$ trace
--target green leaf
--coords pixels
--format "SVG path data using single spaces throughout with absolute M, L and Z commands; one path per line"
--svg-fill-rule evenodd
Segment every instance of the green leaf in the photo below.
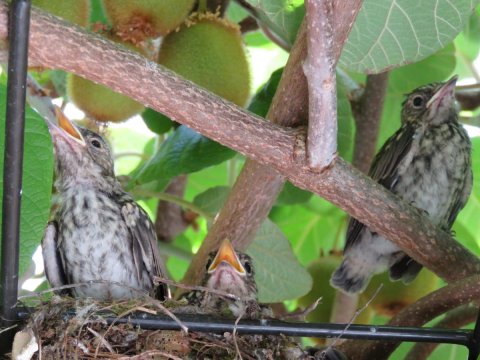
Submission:
M 199 194 L 194 198 L 193 203 L 200 208 L 206 212 L 214 215 L 221 209 L 224 203 L 227 198 L 230 191 L 230 187 L 226 186 L 216 186 L 205 191 Z
M 159 134 L 163 134 L 167 132 L 172 128 L 174 123 L 171 119 L 164 115 L 149 108 L 148 107 L 141 115 L 145 123 L 150 130 L 155 133 Z
M 267 114 L 274 95 L 278 86 L 283 70 L 283 66 L 282 68 L 275 70 L 272 74 L 270 78 L 258 91 L 253 97 L 249 105 L 248 110 L 262 117 L 266 117 Z
M 209 139 L 189 128 L 182 125 L 176 129 L 174 133 L 163 143 L 157 153 L 139 169 L 133 174 L 132 184 L 146 184 L 156 181 L 155 190 L 162 190 L 168 183 L 170 179 L 177 175 L 195 172 L 207 167 L 218 164 L 234 156 L 234 151 L 216 142 Z
M 31 257 L 41 241 L 49 218 L 53 173 L 53 149 L 49 132 L 45 123 L 36 112 L 27 107 L 26 112 L 23 170 L 23 178 L 20 225 L 20 248 L 19 271 L 20 276 L 27 268 L 31 261 Z M 0 199 L 3 198 L 3 170 L 5 135 L 5 118 L 2 114 L 0 123 Z M 0 113 L 5 115 L 6 97 L 6 87 L 0 83 Z M 0 208 L 0 223 L 2 218 L 2 208 Z
M 284 41 L 291 46 L 295 40 L 296 34 L 304 16 L 305 12 L 303 4 L 303 0 L 247 0 L 256 10 L 260 21 Z
M 312 283 L 312 279 L 307 270 L 300 265 L 293 252 L 290 244 L 288 240 L 278 227 L 274 223 L 267 219 L 262 225 L 258 231 L 255 239 L 250 245 L 246 252 L 252 257 L 255 267 L 255 277 L 258 288 L 258 296 L 259 302 L 266 303 L 273 303 L 296 298 L 305 294 L 311 289 Z
M 283 188 L 276 201 L 276 205 L 291 205 L 305 202 L 309 200 L 313 195 L 311 192 L 300 189 L 296 187 L 292 184 L 290 182 L 286 182 Z
M 340 63 L 350 70 L 368 73 L 377 73 L 390 68 L 419 61 L 423 59 L 449 44 L 466 25 L 477 2 L 472 0 L 459 0 L 455 1 L 445 0 L 415 0 L 389 1 L 365 0 L 342 52 Z

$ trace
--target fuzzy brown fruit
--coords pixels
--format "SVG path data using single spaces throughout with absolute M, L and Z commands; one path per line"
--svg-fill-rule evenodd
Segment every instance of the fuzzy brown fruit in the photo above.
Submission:
M 158 63 L 174 71 L 187 79 L 236 104 L 242 106 L 246 104 L 250 91 L 250 82 L 249 67 L 241 35 L 238 26 L 224 19 L 219 18 L 212 14 L 198 14 L 190 19 L 176 32 L 171 33 L 164 38 L 160 49 Z
M 126 96 L 116 92 L 109 88 L 78 76 L 72 74 L 68 74 L 67 79 L 67 94 L 70 100 L 80 109 L 93 119 L 102 122 L 120 122 L 140 113 L 144 110 L 144 106 L 132 99 Z M 117 38 L 109 35 L 108 38 L 125 46 L 131 50 L 142 52 L 142 50 L 130 44 L 123 43 Z
M 372 301 L 370 305 L 377 314 L 390 317 L 395 315 L 404 308 L 424 296 L 437 289 L 438 285 L 438 277 L 433 273 L 427 269 L 423 269 L 413 282 L 407 285 L 399 281 L 392 282 L 389 278 L 388 273 L 379 274 L 373 277 L 365 291 L 361 296 L 362 300 L 366 301 L 372 297 L 381 284 L 383 285 L 376 297 Z
M 103 0 L 104 10 L 118 34 L 125 39 L 123 36 L 131 36 L 134 31 L 134 36 L 140 41 L 148 37 L 156 37 L 161 35 L 165 35 L 178 27 L 185 19 L 188 15 L 194 4 L 195 0 L 131 0 L 127 1 L 109 0 Z

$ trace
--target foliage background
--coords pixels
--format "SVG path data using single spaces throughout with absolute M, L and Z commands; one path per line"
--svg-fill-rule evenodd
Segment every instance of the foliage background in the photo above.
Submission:
M 355 128 L 348 97 L 354 83 L 364 84 L 366 74 L 391 69 L 377 148 L 400 126 L 399 114 L 404 94 L 423 84 L 446 79 L 457 73 L 461 84 L 480 82 L 480 10 L 471 11 L 476 5 L 475 1 L 460 0 L 454 1 L 430 0 L 380 1 L 366 0 L 340 59 L 338 78 L 339 153 L 350 162 L 352 158 Z M 158 202 L 169 181 L 179 174 L 189 174 L 183 199 L 201 214 L 195 221 L 195 226 L 190 226 L 169 244 L 161 244 L 162 253 L 167 256 L 167 266 L 174 280 L 181 280 L 192 256 L 199 247 L 215 214 L 220 208 L 245 160 L 242 156 L 183 126 L 176 127 L 167 119 L 147 109 L 145 113 L 121 124 L 111 124 L 106 132 L 115 154 L 117 175 L 128 176 L 127 186 L 154 219 Z M 304 269 L 323 253 L 342 248 L 347 218 L 345 213 L 324 200 L 287 183 L 271 212 L 248 251 L 253 256 L 257 269 L 261 300 L 271 302 L 284 301 L 290 310 L 296 307 L 295 299 L 309 291 L 313 279 Z M 27 109 L 21 235 L 21 255 L 20 268 L 25 292 L 46 286 L 37 252 L 32 263 L 32 257 L 40 242 L 49 214 L 51 199 L 53 156 L 47 129 L 37 114 Z M 262 116 L 266 114 L 288 54 L 258 30 L 244 35 L 252 74 L 252 97 L 248 109 Z M 480 124 L 478 111 L 465 111 L 460 114 L 472 137 L 475 185 L 467 206 L 460 214 L 454 226 L 456 238 L 472 252 L 480 256 L 480 229 L 477 222 L 480 209 Z M 261 21 L 286 43 L 291 45 L 304 13 L 303 0 L 249 0 Z M 432 355 L 432 359 L 457 359 L 466 351 L 458 346 L 442 345 Z M 237 23 L 249 14 L 237 3 L 231 2 L 226 16 Z M 35 76 L 42 81 L 53 81 L 61 85 L 65 75 L 58 71 L 47 71 Z M 149 117 L 162 123 L 160 134 L 152 133 L 142 120 Z M 100 5 L 93 0 L 92 22 L 106 20 Z M 0 83 L 0 112 L 5 113 L 5 74 Z M 401 359 L 410 345 L 404 343 L 392 358 Z M 66 112 L 79 119 L 83 116 L 69 103 Z M 3 149 L 4 118 L 0 123 L 0 149 Z M 377 315 L 370 322 L 378 324 L 383 323 L 388 319 Z

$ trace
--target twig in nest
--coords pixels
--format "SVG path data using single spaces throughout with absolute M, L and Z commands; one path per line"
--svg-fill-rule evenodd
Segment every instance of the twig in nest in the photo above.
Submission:
M 156 355 L 162 356 L 168 359 L 177 360 L 182 360 L 182 359 L 178 357 L 171 354 L 160 351 L 154 350 L 150 350 L 137 355 L 131 356 L 123 356 L 116 359 L 119 360 L 130 360 L 134 359 L 139 360 L 154 358 L 155 354 Z
M 323 297 L 319 297 L 318 299 L 303 310 L 297 311 L 292 313 L 288 313 L 282 316 L 281 319 L 284 320 L 290 319 L 299 320 L 303 320 L 313 311 L 317 308 L 320 303 Z
M 371 303 L 376 297 L 384 285 L 382 284 L 381 283 L 374 293 L 366 303 L 366 304 L 357 310 L 343 330 L 339 336 L 335 338 L 335 340 L 326 348 L 324 353 L 326 353 L 335 346 L 338 341 L 344 334 L 353 323 L 358 316 L 366 309 L 370 306 Z
M 97 350 L 95 354 L 95 357 L 99 356 L 98 355 L 98 351 L 100 344 L 103 344 L 112 354 L 115 353 L 112 347 L 108 341 L 100 334 L 96 331 L 87 326 L 86 329 L 92 334 L 99 339 L 99 345 L 97 346 Z
M 154 305 L 167 315 L 173 319 L 179 326 L 182 330 L 185 335 L 189 334 L 188 333 L 188 327 L 186 326 L 169 310 L 158 300 L 151 298 L 148 299 L 148 300 L 150 304 Z
M 178 283 L 168 279 L 156 276 L 155 276 L 153 281 L 163 283 L 167 285 L 175 286 L 175 287 L 187 290 L 196 290 L 214 294 L 232 300 L 236 301 L 240 301 L 241 299 L 233 294 L 225 292 L 220 290 L 212 289 L 207 287 L 201 286 L 197 286 L 189 285 Z

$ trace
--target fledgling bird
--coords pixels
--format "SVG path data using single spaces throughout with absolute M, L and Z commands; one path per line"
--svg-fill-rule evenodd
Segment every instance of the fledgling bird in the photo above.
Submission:
M 434 224 L 449 232 L 456 217 L 467 201 L 472 188 L 471 145 L 468 135 L 459 122 L 455 102 L 454 93 L 457 76 L 444 83 L 434 83 L 418 88 L 408 95 L 403 105 L 401 116 L 401 128 L 388 139 L 374 159 L 369 175 L 380 184 L 414 206 L 424 211 Z M 409 257 L 396 245 L 352 217 L 348 226 L 343 262 L 331 277 L 331 285 L 347 293 L 357 293 L 364 290 L 373 274 L 389 270 L 392 281 L 402 279 L 406 284 L 415 278 L 422 266 Z
M 147 214 L 121 187 L 114 174 L 113 160 L 109 147 L 102 137 L 92 131 L 77 127 L 67 119 L 60 109 L 56 108 L 57 125 L 47 121 L 54 145 L 56 170 L 56 187 L 59 199 L 59 207 L 55 215 L 55 220 L 49 223 L 42 241 L 42 246 L 46 277 L 53 288 L 69 284 L 86 283 L 93 280 L 98 282 L 72 288 L 71 294 L 77 297 L 90 297 L 98 299 L 120 299 L 140 297 L 146 291 L 160 300 L 168 295 L 168 287 L 161 286 L 154 288 L 153 276 L 165 276 L 164 266 L 160 257 L 153 225 Z
M 257 289 L 254 277 L 254 270 L 251 257 L 244 253 L 235 251 L 230 241 L 225 238 L 217 252 L 210 252 L 204 276 L 201 285 L 211 289 L 234 295 L 237 299 L 231 299 L 211 292 L 196 290 L 186 293 L 181 297 L 188 300 L 189 304 L 196 306 L 208 313 L 222 313 L 231 314 L 236 317 L 240 316 L 250 318 L 255 318 L 259 316 L 260 306 L 257 301 Z

